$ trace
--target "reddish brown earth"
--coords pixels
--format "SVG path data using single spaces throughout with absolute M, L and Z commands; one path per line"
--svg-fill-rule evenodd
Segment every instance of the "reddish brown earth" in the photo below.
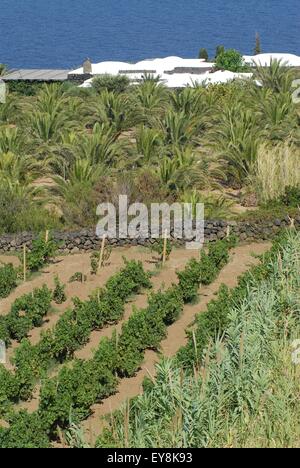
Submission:
M 231 288 L 237 286 L 238 278 L 252 266 L 260 262 L 254 255 L 260 255 L 267 251 L 271 246 L 266 243 L 261 244 L 254 244 L 237 247 L 232 253 L 230 262 L 221 272 L 218 278 L 214 283 L 207 287 L 203 287 L 199 294 L 201 298 L 199 304 L 185 306 L 184 312 L 178 321 L 168 328 L 168 333 L 167 337 L 161 344 L 161 354 L 168 357 L 174 356 L 179 349 L 186 344 L 187 340 L 185 331 L 193 322 L 197 314 L 205 311 L 208 303 L 211 301 L 218 291 L 221 284 L 225 284 Z M 116 394 L 104 400 L 102 404 L 97 404 L 92 407 L 92 414 L 83 424 L 87 440 L 93 445 L 105 425 L 104 417 L 116 410 L 129 399 L 142 393 L 142 382 L 146 376 L 155 377 L 155 367 L 160 358 L 160 354 L 147 350 L 145 354 L 144 362 L 140 370 L 134 377 L 121 380 Z M 169 286 L 175 278 L 170 278 L 166 271 L 160 278 L 164 278 L 165 287 Z M 140 305 L 146 307 L 146 303 Z
M 45 284 L 52 289 L 54 285 L 54 276 L 57 274 L 62 282 L 67 284 L 66 293 L 68 298 L 67 302 L 59 306 L 53 304 L 53 310 L 45 319 L 43 327 L 33 329 L 28 339 L 34 344 L 38 342 L 42 331 L 53 327 L 62 313 L 72 304 L 72 297 L 76 296 L 83 300 L 87 298 L 96 288 L 104 286 L 107 280 L 121 268 L 123 264 L 122 257 L 124 256 L 129 260 L 133 259 L 142 261 L 146 270 L 154 272 L 152 282 L 154 291 L 166 288 L 177 281 L 176 271 L 184 269 L 188 260 L 199 256 L 198 252 L 181 249 L 176 249 L 164 268 L 156 269 L 152 254 L 149 250 L 138 247 L 130 248 L 117 248 L 113 250 L 109 263 L 95 276 L 90 275 L 90 254 L 77 254 L 58 258 L 56 262 L 43 270 L 40 274 L 31 280 L 18 286 L 9 297 L 0 301 L 0 315 L 4 315 L 9 312 L 11 304 L 17 297 Z M 222 283 L 233 288 L 237 283 L 238 277 L 259 261 L 253 255 L 260 255 L 270 248 L 268 243 L 239 246 L 232 252 L 230 263 L 223 269 L 218 278 L 211 286 L 203 287 L 200 293 L 200 300 L 198 304 L 185 306 L 183 314 L 177 322 L 168 328 L 168 335 L 161 345 L 161 353 L 169 357 L 173 356 L 186 342 L 186 335 L 185 331 L 193 322 L 197 314 L 206 310 L 207 303 L 213 298 Z M 152 351 L 146 351 L 144 362 L 140 370 L 134 377 L 121 380 L 116 394 L 93 406 L 91 415 L 83 424 L 87 439 L 92 445 L 106 423 L 103 417 L 119 408 L 128 399 L 140 394 L 142 390 L 142 383 L 146 375 L 155 376 L 155 366 L 160 358 L 160 354 Z M 76 357 L 83 359 L 91 358 L 102 337 L 110 337 L 115 329 L 120 330 L 124 321 L 128 320 L 134 307 L 142 308 L 147 307 L 148 290 L 136 297 L 133 301 L 126 304 L 124 319 L 117 324 L 92 333 L 86 346 L 76 352 Z M 37 386 L 34 397 L 31 401 L 19 405 L 31 412 L 37 409 L 39 401 L 39 386 Z M 87 274 L 87 281 L 83 283 L 68 283 L 70 277 L 77 271 Z M 18 263 L 17 257 L 9 256 L 0 256 L 0 261 Z M 10 359 L 18 344 L 14 342 L 8 353 Z M 58 366 L 53 373 L 58 372 Z

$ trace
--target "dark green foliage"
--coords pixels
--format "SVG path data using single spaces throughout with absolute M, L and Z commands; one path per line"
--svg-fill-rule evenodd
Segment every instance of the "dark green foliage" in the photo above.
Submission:
M 209 246 L 208 255 L 203 251 L 201 252 L 201 256 L 199 261 L 192 259 L 188 264 L 185 270 L 177 274 L 179 279 L 179 286 L 182 291 L 183 298 L 185 302 L 191 302 L 197 300 L 199 286 L 200 284 L 204 285 L 208 285 L 213 282 L 219 272 L 227 263 L 229 259 L 229 250 L 235 245 L 236 241 L 233 237 L 229 239 L 215 242 Z
M 80 272 L 76 272 L 74 275 L 73 274 L 69 280 L 69 283 L 78 282 L 85 282 L 87 280 L 87 276 Z
M 220 53 L 219 54 L 216 58 L 216 68 L 222 70 L 226 70 L 234 72 L 241 72 L 246 71 L 246 66 L 245 66 L 242 54 L 234 49 L 230 49 Z
M 191 367 L 194 365 L 200 366 L 203 359 L 203 353 L 210 341 L 223 334 L 227 326 L 229 311 L 235 306 L 240 304 L 246 296 L 250 286 L 258 281 L 264 281 L 273 273 L 271 260 L 277 257 L 282 245 L 286 242 L 286 231 L 275 240 L 271 250 L 262 257 L 262 262 L 240 277 L 238 286 L 230 291 L 225 285 L 221 286 L 217 300 L 212 300 L 208 305 L 206 312 L 199 315 L 196 321 L 196 328 L 193 334 L 189 333 L 189 343 L 179 351 L 177 357 L 180 364 L 185 367 Z
M 159 292 L 150 296 L 148 309 L 154 316 L 158 309 L 161 311 L 164 323 L 168 326 L 175 322 L 179 318 L 184 306 L 181 290 L 178 286 L 173 286 L 165 292 Z
M 67 299 L 65 291 L 65 287 L 67 287 L 63 284 L 62 284 L 57 275 L 54 279 L 55 283 L 55 288 L 53 292 L 53 299 L 56 304 L 60 304 L 64 303 Z
M 210 259 L 211 260 L 212 260 L 218 270 L 222 269 L 228 262 L 229 260 L 229 254 L 228 245 L 223 241 L 218 241 L 209 245 L 209 251 L 208 255 Z
M 55 431 L 57 425 L 63 428 L 67 427 L 71 417 L 72 421 L 79 422 L 90 414 L 90 408 L 92 404 L 104 398 L 116 390 L 117 381 L 113 373 L 116 360 L 116 349 L 113 340 L 104 339 L 101 342 L 93 360 L 87 361 L 83 361 L 77 360 L 71 368 L 64 367 L 56 378 L 47 380 L 42 387 L 40 410 L 43 420 L 47 422 L 47 426 L 51 428 L 51 432 Z
M 108 92 L 123 93 L 129 87 L 130 83 L 129 78 L 125 75 L 119 75 L 115 76 L 106 74 L 95 77 L 93 80 L 93 87 L 96 91 L 100 93 L 105 90 L 110 91 Z
M 225 47 L 223 45 L 219 45 L 218 47 L 217 45 L 215 58 L 217 58 L 217 57 L 225 52 Z
M 179 280 L 179 284 L 184 302 L 191 302 L 197 299 L 198 295 L 199 281 L 198 262 L 193 258 L 188 264 L 184 271 L 178 272 L 177 275 Z
M 156 243 L 152 245 L 151 250 L 155 252 L 159 255 L 159 260 L 161 261 L 163 260 L 164 246 L 164 239 L 159 239 Z M 166 246 L 166 259 L 168 260 L 173 249 L 172 243 L 171 243 L 170 239 L 167 239 Z
M 192 364 L 200 365 L 203 358 L 203 352 L 209 341 L 214 339 L 223 333 L 227 324 L 227 319 L 228 313 L 232 304 L 230 299 L 230 292 L 226 286 L 221 286 L 217 300 L 213 300 L 209 303 L 206 311 L 198 316 L 196 322 L 196 329 L 193 335 L 189 332 L 190 337 L 187 346 L 181 349 L 178 354 L 178 359 L 184 367 L 194 365 Z
M 281 202 L 285 205 L 290 207 L 297 208 L 300 206 L 300 187 L 287 187 L 285 191 L 285 193 L 281 198 Z
M 11 93 L 15 93 L 22 96 L 34 96 L 41 90 L 44 85 L 44 84 L 40 82 L 22 81 L 11 81 L 8 86 L 10 94 Z
M 19 341 L 23 339 L 33 327 L 37 327 L 41 326 L 43 322 L 43 318 L 49 311 L 52 298 L 52 293 L 45 284 L 42 288 L 36 289 L 31 293 L 25 295 L 15 300 L 7 317 L 7 325 L 10 337 Z
M 12 372 L 8 371 L 1 363 L 0 366 L 0 416 L 3 411 L 8 407 L 10 403 L 18 401 L 19 389 L 17 380 Z
M 7 325 L 7 317 L 5 316 L 0 316 L 0 340 L 4 341 L 6 345 L 9 345 L 10 343 L 10 336 L 9 331 Z
M 8 296 L 11 292 L 17 285 L 17 271 L 13 266 L 12 264 L 7 264 L 5 265 L 0 267 L 0 298 L 4 298 Z
M 16 449 L 25 448 L 49 448 L 50 444 L 48 434 L 43 421 L 38 413 L 29 414 L 27 411 L 21 411 L 15 414 L 9 418 L 10 427 L 7 429 L 2 429 L 0 433 L 0 448 L 18 448 Z
M 207 49 L 203 48 L 201 48 L 199 52 L 199 59 L 205 59 L 203 60 L 208 61 L 209 56 L 208 55 Z
M 260 36 L 259 33 L 256 33 L 255 39 L 255 43 L 254 54 L 257 55 L 261 54 L 262 53 L 261 42 Z
M 58 248 L 58 244 L 51 238 L 47 241 L 45 240 L 44 236 L 40 235 L 40 237 L 32 242 L 32 247 L 31 251 L 27 257 L 27 266 L 28 270 L 33 271 L 37 271 L 50 261 L 50 260 L 54 258 L 57 252 Z
M 144 271 L 143 266 L 141 262 L 132 261 L 128 261 L 124 258 L 125 264 L 125 268 L 111 278 L 107 283 L 106 288 L 110 294 L 114 294 L 114 291 L 118 291 L 118 296 L 123 300 L 130 297 L 131 294 L 135 294 L 140 291 L 141 288 L 151 288 L 151 283 L 149 279 L 149 274 Z
M 32 346 L 28 339 L 24 339 L 21 344 L 16 350 L 13 361 L 16 367 L 16 377 L 19 387 L 19 398 L 25 401 L 30 398 L 31 398 L 35 383 L 41 374 L 41 368 L 43 364 L 42 357 L 39 352 L 38 346 Z

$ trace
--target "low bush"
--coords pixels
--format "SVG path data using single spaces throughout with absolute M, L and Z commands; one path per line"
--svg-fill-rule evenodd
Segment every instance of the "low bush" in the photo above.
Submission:
M 164 239 L 160 239 L 159 241 L 152 245 L 151 250 L 159 255 L 159 259 L 160 263 L 163 259 L 164 249 L 164 243 L 165 243 Z M 166 260 L 168 260 L 171 254 L 173 248 L 172 245 L 171 241 L 168 239 L 167 238 L 166 247 Z
M 3 298 L 8 297 L 11 292 L 17 285 L 17 275 L 18 277 L 17 271 L 13 266 L 12 264 L 7 264 L 0 267 L 0 298 Z
M 48 312 L 50 308 L 52 297 L 52 292 L 45 285 L 39 289 L 35 289 L 32 293 L 26 294 L 15 300 L 11 308 L 11 310 L 6 319 L 10 338 L 20 341 L 25 337 L 32 328 L 41 326 L 43 322 L 43 318 Z
M 57 275 L 54 279 L 55 283 L 55 287 L 53 293 L 53 299 L 56 304 L 60 304 L 64 303 L 67 299 L 65 291 L 65 287 L 67 287 L 63 284 L 62 284 Z
M 284 195 L 281 198 L 281 202 L 285 205 L 291 207 L 296 208 L 300 207 L 300 186 L 298 187 L 286 187 Z
M 40 234 L 39 238 L 33 241 L 31 250 L 27 256 L 27 266 L 28 270 L 33 271 L 37 271 L 50 261 L 50 260 L 54 258 L 57 252 L 58 248 L 58 244 L 54 240 L 50 238 L 47 242 L 44 237 Z
M 0 448 L 26 448 L 28 449 L 33 448 L 50 448 L 50 444 L 48 434 L 44 424 L 38 413 L 29 414 L 28 412 L 22 410 L 18 413 L 13 414 L 9 419 L 10 427 L 6 429 L 0 429 Z
M 35 289 L 32 293 L 26 294 L 15 300 L 8 315 L 0 317 L 0 339 L 4 341 L 8 346 L 11 342 L 11 340 L 16 340 L 20 342 L 28 333 L 32 328 L 41 326 L 43 322 L 43 317 L 49 312 L 52 298 L 52 293 L 45 285 L 39 289 Z
M 119 75 L 115 76 L 107 74 L 103 74 L 105 75 L 100 75 L 94 78 L 92 84 L 94 89 L 99 93 L 105 90 L 110 91 L 108 92 L 123 93 L 129 87 L 130 81 L 128 77 L 124 75 Z

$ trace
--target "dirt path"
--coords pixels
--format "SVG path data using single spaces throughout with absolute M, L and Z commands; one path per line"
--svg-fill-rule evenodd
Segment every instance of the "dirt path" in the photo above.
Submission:
M 230 262 L 221 272 L 218 278 L 214 283 L 207 287 L 202 287 L 200 304 L 186 306 L 182 316 L 178 321 L 168 328 L 168 336 L 161 344 L 161 353 L 168 357 L 174 356 L 180 347 L 184 346 L 187 340 L 185 330 L 192 323 L 197 313 L 205 311 L 208 304 L 218 291 L 221 284 L 225 284 L 231 288 L 237 285 L 238 278 L 253 265 L 258 264 L 259 260 L 252 255 L 259 255 L 265 252 L 270 248 L 270 244 L 264 243 L 262 244 L 255 244 L 237 247 L 232 253 Z M 140 370 L 134 377 L 121 380 L 118 389 L 118 393 L 104 400 L 103 403 L 94 405 L 92 408 L 93 413 L 83 424 L 83 428 L 85 432 L 87 441 L 93 445 L 105 424 L 103 416 L 107 415 L 119 408 L 126 400 L 141 394 L 143 381 L 146 375 L 155 376 L 155 366 L 159 361 L 161 354 L 146 350 L 144 362 Z

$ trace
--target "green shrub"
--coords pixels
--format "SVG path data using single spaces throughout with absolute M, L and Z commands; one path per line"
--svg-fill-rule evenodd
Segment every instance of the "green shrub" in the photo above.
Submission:
M 172 286 L 165 292 L 160 292 L 153 294 L 149 297 L 149 306 L 148 304 L 149 313 L 154 315 L 158 313 L 159 310 L 162 315 L 163 321 L 168 326 L 175 322 L 180 316 L 182 312 L 184 304 L 182 296 L 181 289 L 177 286 Z
M 9 407 L 12 402 L 16 403 L 18 401 L 19 389 L 18 383 L 13 373 L 9 371 L 0 363 L 0 417 L 2 412 Z
M 113 294 L 117 291 L 120 298 L 123 300 L 130 297 L 131 294 L 135 294 L 139 292 L 141 288 L 151 288 L 151 283 L 149 279 L 149 274 L 144 271 L 143 267 L 142 262 L 131 261 L 127 261 L 124 259 L 125 264 L 125 268 L 115 275 L 107 282 L 106 287 L 108 293 Z
M 62 284 L 57 275 L 54 279 L 55 283 L 55 288 L 53 292 L 53 299 L 56 304 L 60 304 L 64 303 L 67 299 L 65 291 L 65 287 L 67 287 L 63 284 Z
M 164 246 L 164 239 L 159 239 L 156 243 L 152 245 L 151 250 L 155 252 L 159 255 L 159 260 L 161 261 L 163 260 Z M 166 260 L 168 260 L 173 249 L 172 243 L 171 243 L 170 239 L 167 239 L 166 246 Z
M 4 341 L 5 344 L 8 345 L 10 344 L 10 336 L 7 324 L 7 317 L 5 316 L 0 316 L 0 340 Z
M 201 48 L 199 52 L 199 59 L 205 59 L 203 60 L 208 61 L 209 56 L 208 55 L 207 49 L 205 48 Z
M 209 250 L 208 254 L 209 258 L 213 261 L 215 265 L 218 270 L 222 269 L 228 262 L 229 260 L 229 252 L 228 245 L 226 242 L 222 241 L 218 241 L 209 245 Z
M 98 76 L 94 78 L 92 84 L 94 89 L 99 93 L 105 90 L 110 91 L 108 92 L 122 93 L 126 91 L 130 84 L 130 79 L 125 75 L 119 75 L 115 76 L 107 74 L 103 74 Z
M 10 427 L 7 429 L 3 429 L 0 433 L 0 448 L 16 448 L 18 449 L 23 448 L 49 448 L 50 444 L 48 434 L 43 421 L 38 413 L 29 414 L 29 413 L 23 410 L 18 413 L 13 414 L 9 419 Z
M 11 292 L 17 285 L 17 271 L 13 266 L 12 264 L 7 264 L 5 265 L 0 267 L 0 298 L 3 298 L 8 297 Z
M 41 289 L 35 289 L 32 293 L 26 294 L 15 300 L 7 317 L 7 324 L 9 332 L 11 338 L 20 341 L 24 338 L 33 327 L 38 327 L 42 325 L 44 316 L 49 312 L 52 297 L 52 293 L 45 284 Z
M 43 87 L 43 83 L 39 82 L 23 81 L 10 81 L 8 86 L 10 94 L 11 93 L 15 93 L 22 96 L 35 96 Z
M 31 252 L 27 255 L 27 266 L 28 270 L 33 271 L 37 271 L 50 261 L 50 260 L 54 258 L 57 252 L 58 248 L 58 244 L 50 238 L 47 242 L 44 237 L 45 236 L 40 235 L 39 238 L 33 241 L 32 246 Z
M 87 278 L 88 277 L 81 272 L 76 272 L 70 277 L 69 282 L 69 283 L 78 282 L 82 282 L 80 283 L 86 282 Z
M 244 61 L 243 57 L 241 53 L 233 49 L 230 49 L 223 52 L 219 53 L 217 57 L 216 58 L 216 68 L 222 70 L 226 70 L 234 72 L 242 72 L 247 70 Z
M 281 198 L 281 202 L 285 205 L 291 207 L 296 208 L 300 207 L 300 187 L 287 187 L 285 191 L 285 193 Z

